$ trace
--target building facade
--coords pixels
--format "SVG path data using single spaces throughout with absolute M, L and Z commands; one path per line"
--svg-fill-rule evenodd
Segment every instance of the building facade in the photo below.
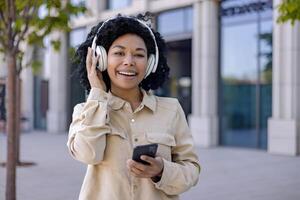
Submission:
M 85 100 L 85 93 L 75 78 L 71 75 L 74 68 L 70 62 L 72 50 L 84 40 L 91 27 L 101 21 L 120 13 L 130 15 L 148 11 L 154 14 L 154 20 L 153 27 L 162 34 L 167 43 L 167 53 L 168 61 L 171 71 L 170 78 L 163 88 L 154 92 L 160 95 L 177 97 L 183 107 L 188 119 L 196 144 L 203 147 L 211 147 L 217 145 L 247 147 L 258 149 L 264 149 L 272 153 L 291 155 L 297 155 L 300 151 L 300 135 L 299 131 L 300 107 L 299 99 L 300 95 L 300 26 L 298 21 L 293 27 L 288 23 L 279 25 L 276 21 L 278 15 L 277 6 L 281 0 L 182 0 L 152 0 L 109 0 L 105 1 L 88 0 L 84 1 L 74 1 L 74 3 L 84 3 L 90 11 L 88 15 L 82 15 L 71 20 L 73 29 L 69 34 L 53 33 L 50 37 L 61 39 L 63 45 L 58 53 L 49 47 L 43 51 L 44 68 L 39 75 L 31 75 L 30 69 L 24 70 L 22 75 L 23 81 L 23 112 L 28 119 L 31 128 L 37 128 L 46 129 L 50 132 L 65 132 L 70 122 L 73 106 Z

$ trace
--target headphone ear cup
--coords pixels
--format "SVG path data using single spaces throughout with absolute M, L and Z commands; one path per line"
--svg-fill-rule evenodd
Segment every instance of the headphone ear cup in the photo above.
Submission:
M 98 46 L 97 45 L 96 50 L 97 55 L 99 55 L 98 61 L 98 65 L 97 67 L 101 72 L 106 70 L 107 68 L 107 53 L 104 47 L 102 46 Z
M 146 71 L 145 75 L 145 79 L 152 71 L 155 63 L 155 56 L 152 54 L 151 53 L 148 59 Z

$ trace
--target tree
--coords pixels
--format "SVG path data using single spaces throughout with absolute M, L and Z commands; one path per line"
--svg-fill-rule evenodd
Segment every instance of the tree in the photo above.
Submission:
M 272 81 L 272 55 L 273 39 L 272 32 L 264 32 L 266 33 L 262 33 L 259 35 L 259 39 L 265 43 L 270 50 L 269 50 L 265 52 L 261 52 L 260 55 L 266 58 L 267 62 L 265 64 L 264 68 L 262 72 L 262 78 L 263 82 L 267 83 L 271 83 Z
M 16 141 L 17 137 L 16 122 L 16 110 L 17 106 L 16 91 L 17 90 L 16 83 L 20 69 L 17 68 L 17 58 L 21 57 L 24 53 L 20 48 L 20 43 L 25 42 L 36 45 L 42 46 L 44 37 L 48 35 L 54 30 L 63 31 L 69 31 L 70 29 L 68 24 L 70 15 L 76 15 L 85 11 L 85 7 L 81 5 L 75 6 L 70 3 L 66 0 L 63 1 L 59 0 L 7 0 L 3 1 L 0 1 L 0 52 L 4 54 L 7 65 L 6 96 L 7 94 L 7 147 L 6 182 L 6 200 L 16 200 Z M 61 46 L 59 41 L 51 41 L 52 45 L 57 49 Z M 42 8 L 45 11 L 43 16 L 38 15 Z
M 289 21 L 291 21 L 292 26 L 295 22 L 296 21 L 300 21 L 300 0 L 285 0 L 279 5 L 278 9 L 279 13 L 279 18 L 278 16 L 277 22 L 283 23 Z

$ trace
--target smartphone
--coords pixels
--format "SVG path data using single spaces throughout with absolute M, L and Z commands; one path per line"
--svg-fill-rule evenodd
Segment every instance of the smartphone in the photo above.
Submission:
M 146 155 L 154 158 L 156 154 L 158 146 L 158 144 L 149 144 L 145 145 L 139 145 L 134 148 L 133 153 L 132 160 L 134 160 L 143 164 L 148 165 L 149 165 L 149 163 L 140 159 L 140 158 L 142 155 Z

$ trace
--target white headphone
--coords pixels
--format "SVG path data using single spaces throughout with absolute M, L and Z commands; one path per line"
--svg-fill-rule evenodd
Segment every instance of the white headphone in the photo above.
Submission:
M 113 18 L 108 19 L 102 23 L 102 24 L 99 28 L 93 40 L 91 48 L 93 49 L 93 52 L 95 52 L 96 56 L 99 55 L 98 64 L 97 68 L 101 71 L 105 71 L 107 68 L 107 53 L 104 47 L 96 45 L 97 37 L 97 36 L 104 25 L 109 21 L 120 17 L 133 19 L 139 22 L 140 24 L 148 29 L 153 39 L 155 46 L 155 55 L 151 54 L 149 56 L 146 70 L 144 78 L 145 78 L 151 73 L 155 73 L 155 72 L 157 68 L 159 57 L 159 52 L 158 48 L 154 34 L 151 29 L 146 23 L 141 20 L 132 17 L 122 16 L 118 16 Z

